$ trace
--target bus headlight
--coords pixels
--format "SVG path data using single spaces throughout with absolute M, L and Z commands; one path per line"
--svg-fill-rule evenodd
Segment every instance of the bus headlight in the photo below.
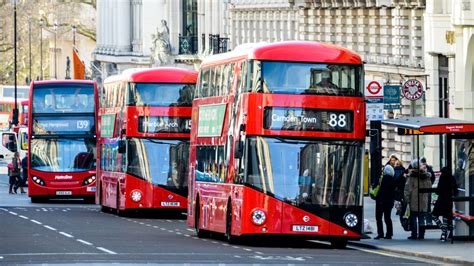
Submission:
M 252 220 L 252 222 L 256 225 L 262 225 L 266 220 L 266 215 L 264 211 L 262 210 L 256 210 L 254 211 L 253 211 L 251 216 Z
M 139 202 L 142 198 L 142 193 L 140 191 L 136 190 L 132 191 L 131 195 L 131 199 L 135 202 Z
M 356 215 L 352 213 L 348 213 L 344 216 L 344 220 L 347 226 L 350 227 L 355 227 L 358 223 L 358 219 Z
M 32 179 L 35 183 L 41 186 L 45 186 L 45 183 L 40 177 L 34 176 L 33 175 Z
M 96 178 L 96 176 L 93 176 L 85 178 L 82 184 L 84 186 L 89 185 L 95 182 Z

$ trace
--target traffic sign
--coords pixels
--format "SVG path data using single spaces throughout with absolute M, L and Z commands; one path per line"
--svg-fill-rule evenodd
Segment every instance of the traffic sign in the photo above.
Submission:
M 387 110 L 396 110 L 400 109 L 400 85 L 384 85 L 384 109 Z
M 384 93 L 382 85 L 384 81 L 378 80 L 366 80 L 365 92 L 366 104 L 366 121 L 379 120 L 383 120 L 384 116 Z
M 409 100 L 414 101 L 420 99 L 423 95 L 424 91 L 423 90 L 423 86 L 421 82 L 415 79 L 410 79 L 405 82 L 402 87 L 402 93 L 405 98 Z
M 367 83 L 366 88 L 366 92 L 365 96 L 368 97 L 381 97 L 383 98 L 382 82 L 374 80 Z

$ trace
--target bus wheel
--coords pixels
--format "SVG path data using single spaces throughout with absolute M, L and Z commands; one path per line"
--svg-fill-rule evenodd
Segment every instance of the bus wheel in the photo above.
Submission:
M 237 238 L 236 236 L 232 236 L 232 207 L 230 201 L 229 202 L 227 208 L 226 228 L 226 241 L 227 239 L 228 243 L 233 244 L 237 242 Z
M 209 236 L 208 232 L 202 229 L 201 230 L 199 226 L 200 218 L 200 202 L 198 197 L 196 204 L 195 215 L 195 229 L 198 237 L 201 238 L 205 238 Z
M 345 249 L 348 243 L 348 240 L 346 239 L 334 239 L 330 241 L 331 245 L 332 248 L 339 249 Z
M 45 202 L 45 198 L 38 196 L 31 196 L 31 198 L 30 198 L 32 203 L 41 203 Z

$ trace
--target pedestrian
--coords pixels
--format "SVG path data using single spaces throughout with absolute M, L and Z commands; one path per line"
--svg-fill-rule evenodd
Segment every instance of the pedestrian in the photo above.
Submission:
M 393 227 L 391 217 L 391 211 L 394 205 L 394 185 L 393 178 L 395 174 L 394 168 L 388 163 L 384 168 L 383 174 L 378 193 L 376 197 L 376 209 L 377 235 L 374 239 L 379 239 L 383 238 L 388 239 L 392 239 L 393 233 Z M 387 233 L 384 238 L 384 234 L 382 218 L 383 216 L 385 224 L 386 225 Z
M 433 219 L 438 226 L 442 231 L 441 235 L 440 240 L 444 242 L 448 236 L 448 229 L 451 229 L 452 225 L 453 217 L 452 213 L 453 201 L 452 197 L 456 194 L 457 189 L 456 182 L 450 171 L 449 167 L 444 167 L 441 169 L 441 173 L 437 187 L 435 190 L 435 192 L 438 196 L 432 212 Z M 438 219 L 442 216 L 442 220 Z
M 421 189 L 426 189 L 431 188 L 431 183 L 429 175 L 424 171 L 420 169 L 420 165 L 418 159 L 414 159 L 411 163 L 411 168 L 405 185 L 404 192 L 404 199 L 408 205 L 408 207 L 410 210 L 410 222 L 411 236 L 407 239 L 424 239 L 425 230 L 423 226 L 428 212 L 428 200 L 429 198 L 427 193 L 419 193 Z
M 430 176 L 431 183 L 434 184 L 436 178 L 435 174 L 433 170 L 433 167 L 427 163 L 427 161 L 425 157 L 421 157 L 420 160 L 420 168 L 425 169 L 425 170 Z
M 20 170 L 21 164 L 18 151 L 17 153 L 16 151 L 12 159 L 11 165 L 8 166 L 9 184 L 9 194 L 13 194 L 13 193 L 17 194 L 17 190 L 19 186 L 20 175 L 21 169 Z
M 394 180 L 394 191 L 395 207 L 397 210 L 395 215 L 399 215 L 400 221 L 402 225 L 403 223 L 404 215 L 405 213 L 407 204 L 404 200 L 404 189 L 406 181 L 406 177 L 405 176 L 406 170 L 403 166 L 403 165 L 402 161 L 398 160 L 397 160 L 395 164 L 394 171 L 395 171 Z
M 391 154 L 388 161 L 387 161 L 385 165 L 392 165 L 390 166 L 395 167 L 396 162 L 400 160 L 398 158 L 395 154 Z
M 27 156 L 28 158 L 28 154 L 27 152 L 24 158 L 23 158 L 21 162 L 22 172 L 21 193 L 26 193 L 23 188 L 26 187 L 26 184 L 28 176 L 28 163 Z

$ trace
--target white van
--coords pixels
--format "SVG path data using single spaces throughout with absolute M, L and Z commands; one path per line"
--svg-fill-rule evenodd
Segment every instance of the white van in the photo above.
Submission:
M 12 160 L 14 152 L 19 151 L 20 153 L 20 158 L 21 156 L 21 150 L 18 142 L 17 133 L 9 131 L 1 131 L 0 134 L 1 141 L 0 150 L 0 160 L 4 160 L 3 161 L 8 163 Z

